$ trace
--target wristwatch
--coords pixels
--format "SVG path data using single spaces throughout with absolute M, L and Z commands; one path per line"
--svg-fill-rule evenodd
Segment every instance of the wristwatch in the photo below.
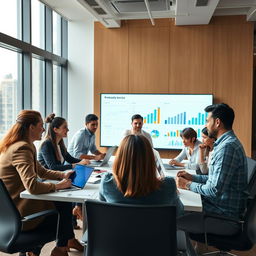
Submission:
M 190 190 L 190 186 L 192 182 L 190 181 L 188 182 L 187 182 L 185 186 L 187 190 Z

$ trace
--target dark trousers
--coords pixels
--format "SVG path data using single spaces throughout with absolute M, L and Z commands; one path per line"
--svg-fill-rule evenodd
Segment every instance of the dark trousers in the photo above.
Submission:
M 58 221 L 58 217 L 55 215 L 48 216 L 40 223 L 36 229 L 41 229 L 45 230 L 52 228 L 53 226 L 57 228 L 58 228 L 57 234 L 56 241 L 56 246 L 61 247 L 67 246 L 68 240 L 73 238 L 75 237 L 74 235 L 72 223 L 72 203 L 66 202 L 54 202 L 55 207 L 56 209 L 59 213 L 59 224 Z M 44 245 L 42 245 L 33 249 L 32 252 L 37 255 L 40 255 L 41 250 Z M 58 223 L 58 227 L 57 226 Z
M 177 228 L 181 230 L 188 232 L 186 233 L 203 234 L 204 232 L 219 235 L 231 235 L 235 234 L 239 232 L 241 228 L 239 224 L 232 221 L 225 220 L 212 217 L 209 217 L 205 218 L 206 213 L 198 212 L 191 212 L 193 213 L 188 213 L 182 216 L 177 219 Z

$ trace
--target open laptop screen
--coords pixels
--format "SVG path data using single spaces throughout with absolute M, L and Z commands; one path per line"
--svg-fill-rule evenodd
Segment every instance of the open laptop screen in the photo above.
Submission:
M 88 180 L 94 169 L 91 167 L 85 166 L 87 165 L 82 165 L 76 164 L 75 168 L 74 169 L 74 173 L 71 174 L 70 178 L 72 182 L 72 185 L 79 188 L 83 188 Z

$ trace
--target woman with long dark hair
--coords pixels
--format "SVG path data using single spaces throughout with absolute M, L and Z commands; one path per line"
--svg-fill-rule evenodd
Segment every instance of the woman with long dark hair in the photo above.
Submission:
M 83 248 L 79 242 L 75 239 L 72 224 L 72 204 L 67 202 L 52 202 L 20 198 L 20 192 L 27 190 L 32 194 L 36 194 L 52 192 L 61 189 L 67 188 L 71 186 L 71 181 L 69 177 L 73 171 L 63 172 L 48 170 L 41 166 L 36 159 L 36 149 L 33 142 L 40 139 L 44 130 L 42 117 L 39 112 L 31 110 L 23 110 L 18 115 L 15 123 L 0 142 L 0 176 L 22 217 L 28 215 L 47 209 L 56 208 L 60 215 L 60 219 L 56 246 L 51 252 L 50 256 L 68 256 L 67 247 L 72 248 Z M 30 221 L 28 225 L 24 225 L 23 230 L 35 229 L 38 225 L 56 225 L 58 220 L 47 217 L 44 220 Z M 62 180 L 56 184 L 45 182 L 39 182 L 38 177 L 43 179 Z M 35 256 L 40 254 L 40 248 L 34 248 L 36 249 L 28 255 Z
M 45 122 L 48 123 L 48 128 L 44 139 L 40 146 L 39 150 L 38 159 L 42 166 L 48 169 L 58 170 L 62 171 L 74 168 L 76 164 L 86 164 L 90 163 L 89 160 L 83 160 L 72 157 L 67 151 L 66 147 L 64 143 L 63 138 L 67 137 L 67 134 L 69 130 L 68 127 L 67 122 L 64 118 L 60 117 L 55 117 L 54 112 L 45 118 Z M 69 164 L 64 164 L 66 162 Z
M 210 161 L 211 161 L 211 157 L 213 152 L 213 147 L 215 140 L 215 139 L 210 136 L 209 137 L 208 131 L 206 127 L 205 126 L 202 130 L 202 144 L 199 145 L 199 157 L 198 162 L 201 174 L 208 174 Z
M 85 165 L 91 162 L 85 159 L 81 160 L 73 157 L 68 153 L 66 147 L 64 143 L 63 138 L 67 137 L 67 134 L 69 130 L 67 122 L 64 118 L 60 117 L 55 117 L 55 113 L 53 113 L 46 117 L 45 122 L 48 123 L 48 128 L 44 139 L 39 149 L 38 159 L 42 166 L 48 169 L 50 169 L 62 171 L 74 168 L 76 164 L 80 164 Z M 73 225 L 76 230 L 80 228 L 77 224 L 76 218 L 82 219 L 82 213 L 80 205 L 74 204 L 73 213 L 74 214 L 73 221 Z M 65 164 L 66 161 L 69 164 Z

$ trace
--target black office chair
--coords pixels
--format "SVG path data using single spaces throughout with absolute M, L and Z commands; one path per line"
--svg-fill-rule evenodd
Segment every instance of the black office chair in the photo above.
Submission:
M 241 223 L 241 231 L 235 235 L 229 236 L 218 235 L 206 233 L 204 234 L 189 234 L 190 238 L 196 241 L 204 243 L 213 246 L 219 250 L 218 252 L 207 253 L 207 255 L 235 255 L 228 252 L 232 250 L 245 251 L 250 250 L 256 242 L 256 196 L 250 203 L 246 212 L 244 219 Z M 204 222 L 207 223 L 207 215 Z M 222 219 L 222 217 L 218 217 Z
M 41 249 L 43 245 L 56 239 L 58 219 L 58 212 L 55 210 L 48 210 L 36 213 L 22 218 L 19 212 L 13 202 L 2 180 L 0 178 L 0 200 L 1 204 L 0 217 L 0 251 L 10 254 L 20 252 L 20 255 L 25 255 L 26 252 L 32 251 L 36 248 Z M 37 228 L 27 231 L 22 231 L 22 227 L 23 223 L 39 217 L 44 216 L 47 218 L 52 218 L 56 219 L 56 226 L 49 227 L 49 225 L 41 225 Z
M 88 241 L 87 245 L 86 256 L 143 256 L 141 255 L 154 256 L 158 255 L 165 256 L 173 256 L 177 255 L 176 226 L 176 206 L 149 206 L 118 204 L 114 204 L 90 200 L 85 201 L 85 205 L 88 223 Z
M 248 174 L 248 190 L 249 198 L 251 199 L 255 197 L 256 195 L 256 161 L 248 157 L 247 158 Z

